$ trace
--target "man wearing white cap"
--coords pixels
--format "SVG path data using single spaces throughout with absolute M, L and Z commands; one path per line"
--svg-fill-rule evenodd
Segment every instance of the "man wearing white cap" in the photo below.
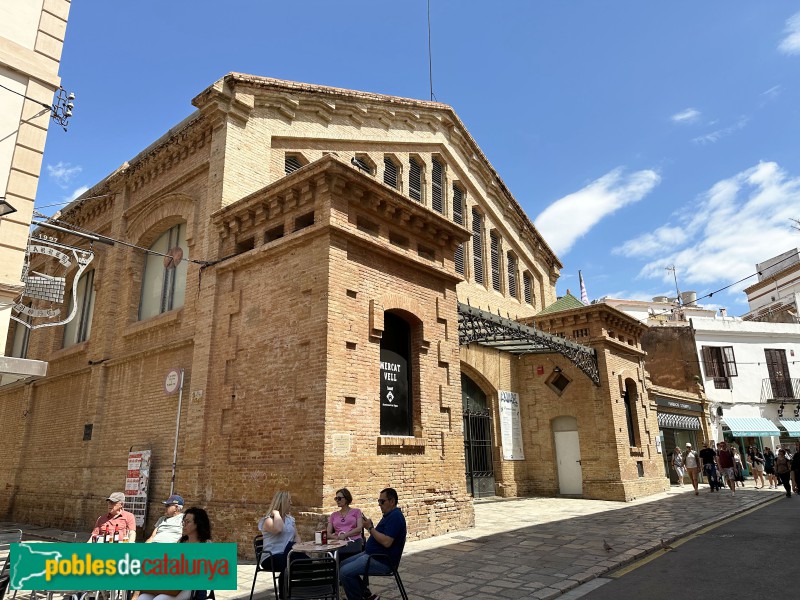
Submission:
M 184 516 L 182 512 L 184 505 L 184 501 L 182 497 L 178 495 L 171 495 L 167 500 L 162 503 L 165 505 L 165 514 L 157 522 L 154 530 L 152 534 L 146 541 L 148 543 L 173 543 L 178 542 L 182 534 Z
M 135 518 L 133 514 L 124 510 L 125 494 L 121 492 L 116 492 L 109 495 L 107 499 L 108 512 L 97 519 L 95 526 L 91 534 L 90 541 L 96 541 L 98 537 L 111 538 L 109 541 L 113 541 L 116 533 L 119 542 L 127 541 L 134 542 L 136 537 L 136 529 Z
M 699 495 L 698 486 L 698 480 L 700 468 L 701 466 L 700 459 L 696 451 L 693 451 L 692 444 L 687 442 L 686 445 L 686 450 L 684 453 L 684 465 L 688 474 L 689 474 L 694 489 L 695 495 Z

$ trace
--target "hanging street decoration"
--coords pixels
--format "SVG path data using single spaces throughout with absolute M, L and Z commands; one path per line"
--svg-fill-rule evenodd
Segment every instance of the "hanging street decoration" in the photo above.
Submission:
M 73 319 L 77 312 L 78 284 L 81 276 L 93 259 L 95 254 L 90 250 L 82 249 L 59 243 L 56 238 L 41 235 L 36 237 L 30 237 L 26 251 L 21 280 L 24 284 L 24 289 L 13 306 L 11 318 L 29 329 L 35 329 L 66 324 Z M 65 305 L 65 295 L 66 281 L 72 274 L 72 286 L 69 298 L 69 305 Z

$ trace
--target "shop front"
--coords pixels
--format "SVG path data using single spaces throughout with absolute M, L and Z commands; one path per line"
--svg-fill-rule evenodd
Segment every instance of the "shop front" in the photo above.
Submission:
M 687 443 L 691 444 L 693 449 L 699 451 L 703 438 L 701 418 L 703 407 L 699 404 L 660 396 L 656 396 L 657 414 L 662 445 L 662 454 L 664 461 L 665 473 L 673 484 L 679 484 L 677 475 L 671 467 L 675 449 L 679 448 L 681 452 L 685 451 Z
M 763 447 L 772 447 L 771 439 L 764 440 L 763 438 L 776 438 L 782 435 L 777 426 L 767 418 L 761 417 L 726 417 L 722 419 L 723 437 L 730 447 L 736 445 L 741 456 L 745 474 L 749 475 L 750 471 L 747 465 L 746 457 L 748 448 L 753 446 L 763 451 Z

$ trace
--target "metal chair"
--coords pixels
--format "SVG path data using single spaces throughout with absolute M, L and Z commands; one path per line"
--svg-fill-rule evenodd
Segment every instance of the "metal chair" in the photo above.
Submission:
M 369 573 L 369 578 L 378 577 L 386 577 L 393 576 L 396 582 L 402 600 L 409 600 L 398 572 L 398 566 L 393 565 L 388 555 L 382 554 L 371 554 L 368 557 L 364 572 Z M 391 569 L 391 573 L 382 574 L 370 573 L 369 569 L 371 560 L 379 558 L 383 560 L 379 561 Z
M 268 571 L 272 572 L 273 585 L 275 600 L 278 600 L 278 576 L 275 572 L 274 565 L 271 552 L 263 550 L 263 535 L 259 534 L 253 539 L 253 543 L 256 559 L 256 564 L 250 596 L 250 600 L 253 598 L 256 581 L 259 572 Z M 270 569 L 267 569 L 261 566 L 262 561 L 269 557 Z
M 18 529 L 13 529 L 9 530 L 0 530 L 0 600 L 2 600 L 9 586 L 10 580 L 10 552 L 11 544 L 21 542 L 22 538 L 22 531 Z
M 289 560 L 286 569 L 286 600 L 308 600 L 312 599 L 319 600 L 326 599 L 339 600 L 339 590 L 338 564 L 335 558 L 331 557 L 321 558 L 300 558 L 293 560 Z

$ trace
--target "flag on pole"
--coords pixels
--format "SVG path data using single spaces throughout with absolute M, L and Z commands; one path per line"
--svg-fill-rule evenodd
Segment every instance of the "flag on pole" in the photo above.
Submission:
M 585 305 L 589 305 L 589 301 L 583 277 L 581 272 L 579 269 L 580 293 L 580 298 L 581 302 Z

